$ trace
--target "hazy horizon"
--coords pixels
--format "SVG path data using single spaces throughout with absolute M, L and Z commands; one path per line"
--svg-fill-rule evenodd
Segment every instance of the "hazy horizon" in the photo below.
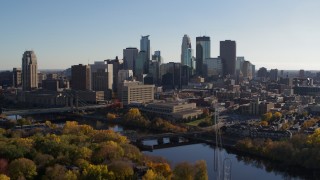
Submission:
M 317 21 L 320 17 L 320 1 L 313 0 L 307 1 L 292 0 L 272 1 L 257 1 L 251 0 L 235 1 L 215 1 L 207 0 L 187 2 L 183 0 L 149 1 L 145 0 L 137 1 L 121 0 L 112 2 L 106 1 L 99 1 L 91 2 L 80 0 L 75 2 L 58 0 L 53 2 L 36 0 L 24 1 L 2 1 L 0 8 L 0 22 L 4 25 L 0 30 L 0 47 L 2 52 L 0 56 L 0 70 L 9 70 L 15 67 L 21 67 L 21 60 L 24 50 L 34 50 L 37 56 L 39 69 L 66 69 L 76 64 L 86 64 L 107 59 L 111 59 L 117 56 L 122 59 L 122 50 L 128 47 L 139 47 L 140 35 L 150 35 L 152 53 L 156 50 L 160 50 L 165 62 L 180 62 L 181 44 L 183 35 L 187 33 L 190 37 L 195 56 L 195 37 L 204 35 L 211 36 L 211 57 L 219 56 L 219 41 L 230 39 L 237 41 L 237 56 L 244 56 L 256 66 L 256 70 L 260 67 L 283 69 L 318 69 L 320 65 L 320 54 L 317 40 L 320 40 L 320 25 Z

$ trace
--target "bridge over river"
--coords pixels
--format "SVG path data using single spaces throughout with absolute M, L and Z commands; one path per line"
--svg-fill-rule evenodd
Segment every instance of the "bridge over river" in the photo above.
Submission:
M 114 104 L 104 104 L 102 105 L 90 105 L 75 107 L 67 107 L 49 108 L 30 109 L 16 110 L 14 110 L 2 109 L 2 114 L 7 115 L 5 116 L 20 115 L 20 116 L 27 115 L 46 114 L 51 113 L 55 113 L 72 112 L 85 110 L 100 109 L 101 109 L 109 107 L 113 105 Z

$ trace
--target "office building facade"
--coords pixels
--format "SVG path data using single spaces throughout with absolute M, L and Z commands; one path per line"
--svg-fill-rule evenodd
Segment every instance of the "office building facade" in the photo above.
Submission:
M 37 89 L 38 87 L 38 79 L 37 75 L 38 71 L 37 62 L 37 58 L 34 52 L 35 51 L 25 51 L 22 58 L 22 89 L 25 91 L 29 91 L 33 89 Z
M 72 89 L 75 90 L 80 90 L 84 91 L 87 90 L 91 90 L 91 73 L 90 66 L 88 65 L 84 65 L 81 64 L 77 65 L 73 65 L 71 68 L 71 79 Z
M 127 70 L 130 70 L 134 71 L 135 67 L 135 63 L 138 56 L 138 49 L 133 47 L 128 47 L 130 48 L 123 49 L 123 68 Z
M 236 69 L 236 41 L 226 40 L 224 41 L 220 41 L 220 58 L 222 59 L 223 63 L 224 75 L 236 76 L 235 75 Z
M 193 64 L 192 60 L 193 52 L 191 46 L 191 41 L 189 36 L 188 35 L 184 35 L 182 42 L 181 49 L 181 64 L 184 65 L 191 67 L 193 67 L 192 62 Z
M 210 58 L 211 51 L 210 38 L 211 37 L 203 36 L 201 37 L 196 37 L 196 74 L 200 76 L 206 75 L 203 72 L 204 66 L 203 68 L 203 64 L 205 60 L 205 59 Z

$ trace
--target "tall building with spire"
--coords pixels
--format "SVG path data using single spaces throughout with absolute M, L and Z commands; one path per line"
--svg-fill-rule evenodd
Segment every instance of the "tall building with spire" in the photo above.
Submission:
M 200 37 L 196 37 L 196 71 L 197 75 L 202 76 L 206 74 L 203 74 L 204 70 L 204 63 L 207 58 L 210 58 L 210 49 L 211 51 L 210 42 L 210 37 L 206 36 L 202 36 Z
M 192 60 L 192 56 L 193 54 L 191 46 L 191 41 L 189 36 L 188 35 L 184 35 L 182 40 L 181 51 L 181 64 L 184 65 L 185 65 L 189 67 L 193 67 Z
M 35 51 L 25 51 L 22 58 L 22 89 L 25 91 L 29 91 L 33 89 L 37 89 L 38 88 L 38 84 L 37 71 L 38 71 L 37 64 L 37 58 L 34 52 Z

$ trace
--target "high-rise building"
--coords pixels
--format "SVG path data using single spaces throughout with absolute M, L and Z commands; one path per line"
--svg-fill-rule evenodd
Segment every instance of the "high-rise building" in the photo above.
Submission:
M 228 40 L 224 40 L 226 41 L 220 41 L 220 56 L 223 62 L 224 70 L 224 75 L 228 75 L 235 76 L 236 64 L 236 42 L 234 41 Z
M 145 36 L 142 36 L 140 42 L 140 51 L 145 51 L 146 55 L 145 60 L 145 66 L 144 73 L 148 73 L 149 67 L 149 62 L 151 53 L 149 52 L 151 51 L 150 48 L 150 44 L 149 35 Z
M 263 67 L 259 68 L 259 70 L 257 72 L 257 77 L 262 78 L 266 78 L 268 74 L 267 69 L 264 67 Z
M 38 88 L 38 79 L 37 75 L 38 71 L 37 64 L 37 59 L 35 54 L 34 51 L 25 51 L 22 58 L 22 89 L 25 91 L 27 91 Z
M 122 65 L 121 60 L 118 59 L 118 56 L 115 57 L 117 58 L 110 60 L 111 59 L 105 60 L 108 64 L 112 64 L 113 70 L 113 85 L 112 89 L 115 93 L 117 90 L 118 74 L 118 73 L 121 68 L 122 70 Z
M 241 71 L 243 75 L 243 77 L 250 79 L 254 78 L 253 77 L 252 68 L 252 63 L 251 65 L 250 61 L 243 61 Z
M 16 87 L 20 87 L 21 85 L 22 80 L 21 76 L 22 74 L 21 72 L 21 68 L 13 68 L 13 86 Z
M 152 56 L 152 60 L 155 60 L 159 62 L 159 64 L 162 64 L 163 63 L 163 59 L 161 55 L 161 51 L 157 50 L 159 51 L 154 51 L 154 54 Z
M 182 42 L 181 49 L 181 64 L 184 65 L 191 67 L 193 67 L 192 62 L 192 58 L 193 54 L 191 46 L 191 41 L 189 36 L 188 35 L 184 35 Z
M 137 77 L 147 73 L 147 71 L 146 70 L 148 61 L 146 61 L 146 57 L 147 55 L 146 51 L 140 51 L 139 53 L 135 64 L 134 75 Z M 142 81 L 141 78 L 140 80 Z
M 278 75 L 278 69 L 271 69 L 269 73 L 270 79 L 272 81 L 278 81 L 279 76 Z
M 305 76 L 305 72 L 302 68 L 300 71 L 299 69 L 299 78 L 304 78 Z
M 140 45 L 140 51 L 145 51 L 147 54 L 147 58 L 150 59 L 150 44 L 149 35 L 145 36 L 141 36 Z
M 137 48 L 129 47 L 130 48 L 123 49 L 123 57 L 124 69 L 129 70 L 133 70 L 133 72 L 135 68 L 135 64 L 138 54 L 138 50 Z
M 216 58 L 208 58 L 206 59 L 204 64 L 205 64 L 207 69 L 206 70 L 206 75 L 207 73 L 206 77 L 210 77 L 215 76 L 223 75 L 223 68 L 222 61 L 220 57 Z
M 243 72 L 241 72 L 243 64 L 245 60 L 245 57 L 236 57 L 236 68 L 235 66 L 236 71 L 236 75 L 238 76 Z
M 159 84 L 160 82 L 160 65 L 161 63 L 157 60 L 151 60 L 149 66 L 149 71 L 148 76 L 149 80 L 151 77 L 151 81 L 150 79 L 149 84 Z
M 71 77 L 72 89 L 75 90 L 81 90 L 83 91 L 92 89 L 91 88 L 91 73 L 90 66 L 88 65 L 84 65 L 81 64 L 77 65 L 73 65 L 71 68 Z
M 210 37 L 204 36 L 200 37 L 196 37 L 196 71 L 197 75 L 203 76 L 204 75 L 203 72 L 204 69 L 203 64 L 205 60 L 205 59 L 210 58 L 210 48 L 211 50 L 210 43 Z
M 91 74 L 91 89 L 95 91 L 105 91 L 112 90 L 113 88 L 113 64 L 109 63 L 107 62 L 109 61 L 95 61 L 94 64 L 90 64 Z
M 181 64 L 179 63 L 174 62 L 170 62 L 166 64 L 164 64 L 162 65 L 161 70 L 162 78 L 161 76 L 162 82 L 162 86 L 167 89 L 174 89 L 176 88 L 181 89 L 182 85 L 181 84 Z
M 133 77 L 133 71 L 131 70 L 119 70 L 118 75 L 118 81 L 117 83 L 119 84 L 125 81 L 125 80 L 129 80 L 128 79 Z

